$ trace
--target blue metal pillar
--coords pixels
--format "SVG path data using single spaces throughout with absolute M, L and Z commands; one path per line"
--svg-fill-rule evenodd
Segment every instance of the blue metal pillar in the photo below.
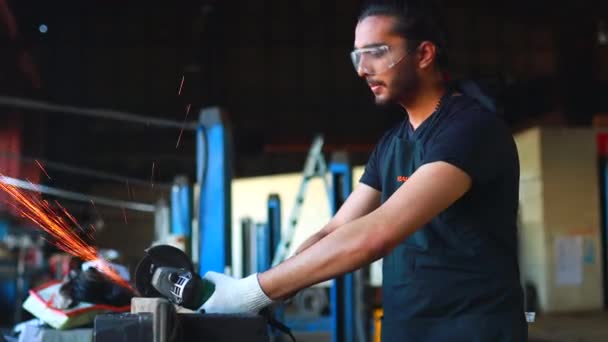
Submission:
M 265 223 L 258 223 L 256 226 L 256 235 L 257 267 L 257 272 L 263 272 L 269 269 L 272 261 L 271 256 L 271 239 L 270 226 Z
M 270 259 L 269 268 L 271 263 L 274 258 L 274 254 L 277 249 L 281 239 L 282 228 L 281 223 L 282 219 L 281 204 L 280 196 L 277 194 L 270 194 L 267 201 L 267 224 L 268 228 L 267 230 L 270 235 L 269 239 L 270 247 L 269 255 Z M 283 306 L 275 306 L 273 310 L 274 315 L 279 321 L 283 322 L 285 318 L 285 311 Z M 280 332 L 273 328 L 270 332 L 276 336 L 280 334 Z
M 354 281 L 354 275 L 349 273 L 334 280 L 331 290 L 332 334 L 332 342 L 347 342 L 354 341 L 355 334 Z M 334 155 L 330 164 L 329 169 L 331 176 L 331 186 L 330 199 L 332 214 L 335 214 L 352 191 L 352 168 L 345 154 L 339 153 Z
M 231 142 L 231 137 L 225 126 L 226 121 L 219 108 L 202 109 L 199 121 L 201 126 L 197 131 L 197 179 L 200 186 L 199 203 L 199 265 L 200 273 L 204 274 L 208 271 L 225 272 L 227 267 L 231 265 L 231 251 L 230 247 L 231 241 L 231 158 L 230 154 Z
M 274 254 L 279 244 L 281 237 L 281 220 L 282 216 L 281 211 L 281 201 L 279 195 L 275 194 L 271 194 L 268 199 L 267 206 L 267 216 L 269 228 L 271 242 L 271 261 L 274 257 Z
M 184 236 L 186 239 L 186 252 L 189 252 L 189 241 L 192 231 L 192 194 L 188 179 L 184 176 L 177 176 L 175 179 L 171 189 L 171 234 Z
M 268 199 L 267 204 L 267 223 L 258 225 L 256 230 L 257 234 L 256 244 L 257 246 L 257 271 L 262 272 L 267 270 L 270 268 L 274 254 L 280 241 L 281 235 L 281 205 L 279 196 L 275 194 L 271 194 Z
M 242 240 L 241 244 L 242 246 L 242 264 L 241 275 L 244 277 L 251 274 L 255 272 L 257 265 L 257 263 L 254 264 L 257 258 L 256 249 L 256 242 L 252 236 L 254 231 L 254 223 L 252 219 L 247 217 L 241 220 L 241 224 Z
M 601 244 L 604 252 L 602 257 L 604 268 L 603 277 L 604 275 L 604 307 L 608 307 L 608 157 L 605 156 L 601 156 L 599 161 L 600 167 L 600 185 L 602 190 L 600 195 L 600 199 L 602 206 L 601 218 L 603 227 Z
M 271 266 L 274 252 L 280 241 L 281 225 L 280 199 L 279 199 L 278 195 L 270 195 L 267 204 L 267 212 L 268 216 L 266 224 L 259 224 L 256 230 L 257 234 L 257 238 L 256 242 L 257 248 L 257 271 L 262 272 L 268 270 Z

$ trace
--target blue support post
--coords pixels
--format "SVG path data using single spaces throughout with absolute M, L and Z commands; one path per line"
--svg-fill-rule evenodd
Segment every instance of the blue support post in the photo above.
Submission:
M 271 240 L 271 261 L 274 257 L 274 253 L 277 249 L 278 246 L 281 239 L 281 216 L 282 218 L 281 209 L 281 202 L 280 197 L 276 194 L 271 194 L 268 199 L 267 206 L 268 206 L 267 211 L 268 224 L 270 228 Z
M 603 271 L 604 279 L 604 306 L 608 308 L 608 157 L 604 156 L 600 156 L 600 171 L 601 177 L 600 181 L 602 192 L 600 195 L 600 199 L 602 204 L 602 211 L 601 216 L 603 228 L 602 241 L 602 247 L 604 252 L 602 258 L 603 258 L 604 272 Z
M 193 214 L 196 219 L 196 225 L 193 230 L 191 245 L 192 253 L 191 253 L 193 262 L 196 268 L 200 268 L 200 253 L 202 241 L 201 235 L 203 232 L 203 220 L 200 214 L 200 209 L 202 205 L 201 195 L 207 161 L 207 154 L 206 131 L 204 126 L 200 122 L 196 130 L 196 166 L 195 173 L 197 197 L 194 202 L 194 210 Z
M 245 218 L 241 220 L 241 225 L 242 239 L 241 243 L 242 247 L 242 264 L 241 275 L 244 277 L 251 274 L 255 272 L 256 265 L 253 264 L 256 258 L 255 252 L 256 250 L 255 245 L 255 241 L 253 240 L 252 233 L 254 232 L 253 228 L 254 224 L 251 218 Z
M 202 109 L 199 121 L 201 125 L 197 131 L 197 179 L 200 185 L 199 204 L 199 265 L 200 273 L 203 274 L 208 271 L 225 272 L 227 267 L 231 264 L 231 251 L 230 247 L 231 241 L 231 163 L 230 154 L 231 138 L 225 126 L 225 121 L 219 108 Z
M 268 224 L 262 223 L 258 223 L 256 229 L 256 234 L 257 268 L 256 272 L 263 272 L 269 269 L 271 264 L 271 239 L 270 228 Z
M 256 230 L 257 236 L 257 271 L 262 272 L 267 270 L 270 268 L 274 255 L 273 255 L 280 241 L 281 233 L 281 205 L 279 196 L 275 194 L 269 196 L 267 203 L 267 223 L 258 226 Z
M 332 342 L 347 342 L 354 341 L 355 336 L 354 279 L 353 274 L 349 273 L 334 280 L 331 290 L 332 334 Z M 352 191 L 352 168 L 345 154 L 335 154 L 330 164 L 329 169 L 331 176 L 331 186 L 330 199 L 332 214 L 335 214 Z
M 184 176 L 177 176 L 175 179 L 171 189 L 171 234 L 184 236 L 187 240 L 185 244 L 187 252 L 189 244 L 188 241 L 191 237 L 192 223 L 192 194 L 188 179 Z
M 270 195 L 267 203 L 268 216 L 266 224 L 259 224 L 256 230 L 257 234 L 257 271 L 262 272 L 268 270 L 271 266 L 273 255 L 280 240 L 280 222 L 281 218 L 280 207 L 280 198 L 276 195 Z
M 267 267 L 270 267 L 276 250 L 280 242 L 282 230 L 281 225 L 282 218 L 281 207 L 281 201 L 278 194 L 270 194 L 267 201 L 267 221 L 269 237 L 270 249 L 269 253 L 270 261 Z M 284 321 L 285 311 L 283 306 L 276 306 L 273 310 L 276 318 L 280 321 Z M 272 334 L 277 335 L 281 333 L 275 329 L 272 329 Z

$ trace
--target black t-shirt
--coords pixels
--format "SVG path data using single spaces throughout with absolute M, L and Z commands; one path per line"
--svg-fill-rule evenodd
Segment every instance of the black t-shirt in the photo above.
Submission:
M 423 164 L 442 161 L 452 164 L 467 173 L 472 178 L 472 187 L 465 195 L 441 214 L 449 216 L 457 229 L 466 230 L 473 240 L 484 241 L 489 236 L 496 244 L 491 248 L 498 247 L 512 257 L 517 245 L 516 230 L 519 188 L 519 165 L 517 151 L 513 137 L 505 123 L 495 114 L 488 111 L 467 95 L 456 95 L 448 99 L 443 107 L 439 118 L 431 131 L 425 132 L 426 138 L 423 147 Z M 424 125 L 428 125 L 431 120 L 427 118 L 414 132 L 407 119 L 390 129 L 380 140 L 370 157 L 360 181 L 382 192 L 384 158 L 391 158 L 388 154 L 390 143 L 395 135 L 409 139 L 416 139 L 418 133 Z M 460 248 L 457 246 L 445 246 L 449 248 Z

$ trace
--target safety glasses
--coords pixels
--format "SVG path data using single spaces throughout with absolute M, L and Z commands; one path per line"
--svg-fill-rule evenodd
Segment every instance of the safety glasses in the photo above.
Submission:
M 353 64 L 356 71 L 369 75 L 377 75 L 383 73 L 397 64 L 405 57 L 405 53 L 403 50 L 399 56 L 395 51 L 392 51 L 390 46 L 386 45 L 377 46 L 362 48 L 353 50 L 350 55 Z

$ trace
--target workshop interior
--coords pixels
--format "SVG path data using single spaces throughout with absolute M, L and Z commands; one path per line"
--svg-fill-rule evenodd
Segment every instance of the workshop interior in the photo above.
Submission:
M 368 87 L 355 73 L 349 54 L 353 48 L 354 30 L 363 1 L 277 0 L 224 1 L 194 0 L 167 2 L 76 0 L 0 0 L 0 341 L 138 341 L 284 341 L 381 342 L 382 329 L 382 259 L 346 275 L 303 289 L 290 299 L 254 315 L 204 313 L 198 309 L 217 289 L 203 275 L 210 270 L 239 278 L 267 270 L 293 256 L 295 249 L 329 221 L 357 186 L 371 152 L 385 131 L 404 118 L 402 109 L 392 105 L 376 106 Z M 518 230 L 518 249 L 529 341 L 608 341 L 608 79 L 608 1 L 445 1 L 442 5 L 449 41 L 449 81 L 507 122 L 517 146 L 520 168 Z

